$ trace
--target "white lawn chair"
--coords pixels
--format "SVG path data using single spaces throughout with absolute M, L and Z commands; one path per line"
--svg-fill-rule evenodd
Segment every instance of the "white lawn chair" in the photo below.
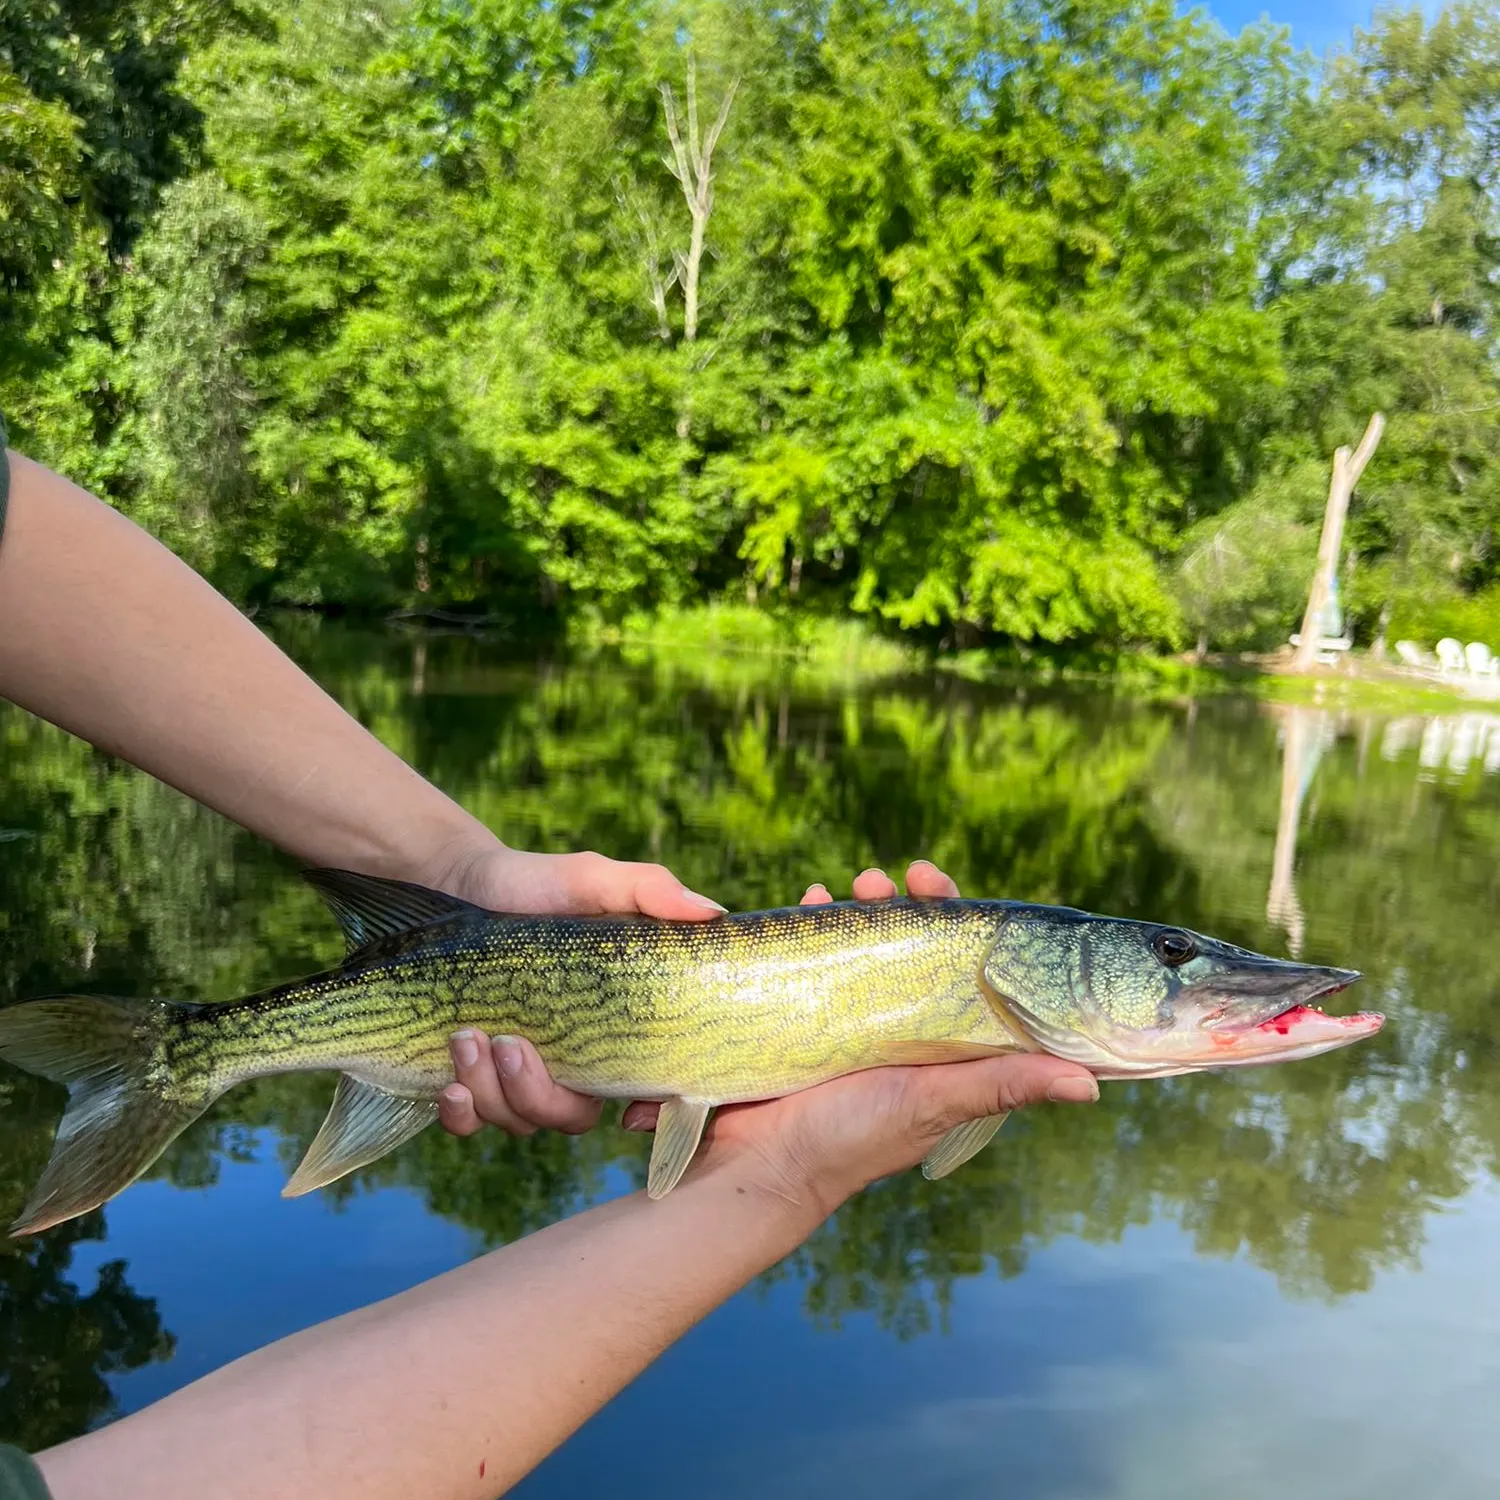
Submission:
M 1467 665 L 1463 646 L 1454 638 L 1444 638 L 1436 644 L 1436 653 L 1441 673 L 1446 676 L 1449 672 L 1464 673 Z
M 1476 676 L 1495 676 L 1500 670 L 1500 663 L 1485 644 L 1478 642 L 1471 642 L 1464 649 L 1465 657 L 1470 673 Z
M 1433 664 L 1431 657 L 1414 643 L 1408 640 L 1401 640 L 1394 643 L 1394 650 L 1403 664 L 1417 670 L 1429 670 Z

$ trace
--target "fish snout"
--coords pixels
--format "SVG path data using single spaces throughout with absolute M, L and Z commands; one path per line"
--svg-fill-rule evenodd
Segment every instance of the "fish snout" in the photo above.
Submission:
M 1257 1026 L 1295 1009 L 1316 1007 L 1320 1001 L 1349 987 L 1363 977 L 1358 971 L 1269 960 L 1220 973 L 1189 988 L 1180 998 L 1199 1002 L 1204 1009 L 1199 1024 L 1216 1030 L 1234 1030 Z

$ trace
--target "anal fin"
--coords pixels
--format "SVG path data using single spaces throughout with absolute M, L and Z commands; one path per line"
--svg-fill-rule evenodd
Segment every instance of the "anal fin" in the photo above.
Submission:
M 951 1173 L 964 1164 L 986 1146 L 1008 1117 L 1008 1111 L 964 1123 L 947 1132 L 922 1161 L 922 1174 L 930 1180 L 936 1180 Z
M 713 1106 L 707 1100 L 680 1098 L 667 1099 L 660 1108 L 648 1171 L 647 1193 L 651 1199 L 663 1198 L 679 1181 L 695 1154 Z
M 296 1197 L 326 1185 L 386 1155 L 436 1120 L 439 1109 L 435 1100 L 403 1098 L 342 1073 L 331 1108 L 306 1155 L 283 1190 L 283 1197 Z

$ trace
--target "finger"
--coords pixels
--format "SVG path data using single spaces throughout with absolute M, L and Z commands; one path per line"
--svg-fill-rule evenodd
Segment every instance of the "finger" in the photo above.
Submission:
M 871 868 L 860 873 L 853 882 L 853 894 L 857 900 L 888 900 L 896 894 L 897 887 L 882 870 Z
M 467 1029 L 455 1033 L 450 1040 L 450 1050 L 454 1063 L 457 1082 L 465 1087 L 471 1096 L 473 1109 L 479 1119 L 516 1135 L 531 1135 L 536 1128 L 517 1114 L 508 1104 L 489 1040 L 482 1031 Z
M 920 858 L 909 866 L 906 879 L 907 890 L 911 896 L 928 898 L 955 897 L 959 896 L 959 889 L 954 881 L 930 862 Z
M 465 1086 L 455 1083 L 446 1088 L 438 1098 L 438 1120 L 441 1127 L 447 1132 L 456 1136 L 465 1137 L 476 1133 L 485 1126 L 474 1110 L 472 1096 Z
M 492 1044 L 494 1062 L 505 1101 L 515 1115 L 533 1126 L 577 1134 L 585 1133 L 597 1123 L 602 1109 L 602 1100 L 576 1093 L 553 1080 L 532 1044 L 517 1037 L 497 1037 Z
M 658 1102 L 636 1101 L 630 1104 L 623 1113 L 621 1122 L 622 1128 L 628 1131 L 650 1131 L 655 1129 L 661 1106 Z
M 799 904 L 806 905 L 831 903 L 833 899 L 826 886 L 820 883 L 816 883 L 808 887 Z
M 910 1083 L 910 1100 L 920 1119 L 938 1134 L 966 1121 L 1046 1102 L 1090 1102 L 1098 1099 L 1098 1081 L 1083 1067 L 1043 1054 L 1023 1054 L 969 1062 L 917 1068 Z
M 585 909 L 601 912 L 639 912 L 667 920 L 706 920 L 725 913 L 722 905 L 685 887 L 669 870 L 658 864 L 621 862 L 591 854 L 578 857 L 576 893 Z

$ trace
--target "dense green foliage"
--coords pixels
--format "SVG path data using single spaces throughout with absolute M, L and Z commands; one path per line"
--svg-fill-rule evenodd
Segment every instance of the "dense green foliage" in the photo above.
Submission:
M 1500 294 L 1500 25 L 1492 5 L 1462 0 L 1432 19 L 1392 10 L 1320 65 L 1265 28 L 1234 37 L 1167 0 L 817 0 L 805 5 L 646 0 L 537 7 L 499 0 L 248 0 L 234 8 L 164 0 L 5 4 L 0 7 L 0 396 L 21 444 L 109 495 L 244 600 L 456 609 L 519 622 L 601 621 L 719 598 L 867 616 L 920 641 L 1257 645 L 1283 638 L 1304 593 L 1330 456 L 1380 406 L 1391 424 L 1351 513 L 1345 597 L 1366 635 L 1460 616 L 1477 632 L 1494 617 L 1500 430 L 1495 308 Z

